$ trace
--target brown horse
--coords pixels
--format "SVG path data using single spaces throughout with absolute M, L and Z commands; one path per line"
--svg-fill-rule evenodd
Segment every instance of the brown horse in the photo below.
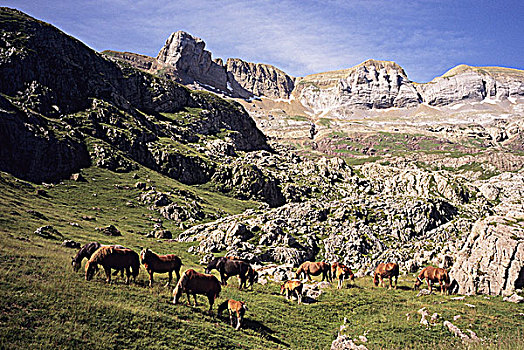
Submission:
M 242 289 L 242 287 L 252 287 L 258 278 L 258 274 L 250 265 L 250 264 L 244 261 L 236 260 L 231 259 L 222 257 L 217 257 L 210 261 L 205 270 L 205 273 L 208 274 L 214 269 L 218 270 L 221 277 L 222 285 L 227 285 L 227 281 L 229 277 L 233 276 L 238 275 L 239 281 L 239 288 Z M 250 284 L 246 286 L 247 282 Z
M 98 265 L 102 265 L 105 271 L 107 279 L 106 278 L 107 283 L 111 283 L 111 270 L 112 268 L 117 270 L 126 269 L 126 279 L 125 283 L 129 285 L 129 279 L 132 274 L 133 278 L 134 282 L 139 273 L 140 263 L 138 254 L 130 249 L 122 249 L 109 246 L 102 246 L 93 254 L 86 264 L 85 269 L 85 280 L 91 280 L 95 272 L 98 271 Z M 132 269 L 132 273 L 131 273 L 130 269 Z
M 243 319 L 244 315 L 247 310 L 247 307 L 243 301 L 238 301 L 231 299 L 229 299 L 220 304 L 218 308 L 217 315 L 220 317 L 223 311 L 227 308 L 229 313 L 231 326 L 233 326 L 233 322 L 234 314 L 236 315 L 237 324 L 235 328 L 236 330 L 240 329 Z
M 301 278 L 302 273 L 308 280 L 312 280 L 310 275 L 317 276 L 322 274 L 322 281 L 326 280 L 331 281 L 331 272 L 330 274 L 331 267 L 328 263 L 322 262 L 314 262 L 306 261 L 300 265 L 296 272 L 296 277 L 297 279 Z
M 449 293 L 450 278 L 446 269 L 441 268 L 437 268 L 430 266 L 428 266 L 422 270 L 418 276 L 414 286 L 415 291 L 423 282 L 423 278 L 426 279 L 428 286 L 430 292 L 432 292 L 432 284 L 438 281 L 441 288 L 441 294 Z
M 374 281 L 375 286 L 379 286 L 379 280 L 380 278 L 380 283 L 384 288 L 384 283 L 383 278 L 389 278 L 389 289 L 393 288 L 392 287 L 392 278 L 395 277 L 395 290 L 397 287 L 397 281 L 399 274 L 399 268 L 398 264 L 394 263 L 389 263 L 385 264 L 381 262 L 377 267 L 375 271 L 374 278 L 373 283 Z
M 344 279 L 350 279 L 352 282 L 354 279 L 354 275 L 350 268 L 340 263 L 336 262 L 334 262 L 331 267 L 331 270 L 332 278 L 336 278 L 338 280 L 337 289 L 341 289 Z
M 300 304 L 302 299 L 303 285 L 301 281 L 295 280 L 287 280 L 281 286 L 281 296 L 282 294 L 283 296 L 285 292 L 286 299 L 289 299 L 293 294 L 297 296 L 298 304 Z
M 191 305 L 190 298 L 190 294 L 193 295 L 196 307 L 198 305 L 196 295 L 198 294 L 207 296 L 210 306 L 209 311 L 211 311 L 215 300 L 219 295 L 221 291 L 221 285 L 217 278 L 212 275 L 199 273 L 192 269 L 187 269 L 182 276 L 173 291 L 173 303 L 177 305 L 181 296 L 186 291 L 189 305 Z
M 161 273 L 168 273 L 169 279 L 165 287 L 169 286 L 172 280 L 172 272 L 175 271 L 177 278 L 177 282 L 180 278 L 180 269 L 182 265 L 181 259 L 177 256 L 173 254 L 163 255 L 159 255 L 147 248 L 142 250 L 140 254 L 140 258 L 141 262 L 144 266 L 149 274 L 149 284 L 151 288 L 153 284 L 153 276 L 154 272 Z

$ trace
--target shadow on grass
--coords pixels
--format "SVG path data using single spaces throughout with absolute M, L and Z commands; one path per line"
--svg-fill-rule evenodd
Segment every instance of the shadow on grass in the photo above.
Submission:
M 289 347 L 289 344 L 286 343 L 277 338 L 272 335 L 276 332 L 264 325 L 260 322 L 254 320 L 248 319 L 244 319 L 243 323 L 242 328 L 246 329 L 250 329 L 257 333 L 262 337 L 277 344 L 281 345 L 285 347 Z M 229 323 L 229 318 L 228 321 Z

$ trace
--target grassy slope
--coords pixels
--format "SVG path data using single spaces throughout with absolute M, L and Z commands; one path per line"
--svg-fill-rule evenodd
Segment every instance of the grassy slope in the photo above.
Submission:
M 245 327 L 237 332 L 227 324 L 226 319 L 207 314 L 204 297 L 198 298 L 205 306 L 171 305 L 171 288 L 163 288 L 167 275 L 157 275 L 155 288 L 148 289 L 146 273 L 142 269 L 137 283 L 126 287 L 118 277 L 112 285 L 106 285 L 101 276 L 87 283 L 81 273 L 74 274 L 69 266 L 70 258 L 77 251 L 59 246 L 60 241 L 42 239 L 31 233 L 39 226 L 51 224 L 69 238 L 85 243 L 94 239 L 106 243 L 119 243 L 137 250 L 145 246 L 161 253 L 175 253 L 181 256 L 185 268 L 194 267 L 202 271 L 197 258 L 187 253 L 188 243 L 160 242 L 131 232 L 151 230 L 153 222 L 148 217 L 159 218 L 158 214 L 140 206 L 130 208 L 124 204 L 135 199 L 139 192 L 132 186 L 136 181 L 128 174 L 118 174 L 92 167 L 84 172 L 87 183 L 65 182 L 47 190 L 49 198 L 36 196 L 34 187 L 30 187 L 2 172 L 0 182 L 0 288 L 3 293 L 0 303 L 0 348 L 180 348 L 285 348 L 328 349 L 345 316 L 349 321 L 349 335 L 356 337 L 368 330 L 369 348 L 448 347 L 459 345 L 459 341 L 440 325 L 427 330 L 418 324 L 420 317 L 415 312 L 423 306 L 451 321 L 454 315 L 461 314 L 462 318 L 452 322 L 462 329 L 470 328 L 491 342 L 500 339 L 502 348 L 515 348 L 524 333 L 524 306 L 501 302 L 500 298 L 469 297 L 464 301 L 453 301 L 447 296 L 415 297 L 415 292 L 406 289 L 413 283 L 410 276 L 401 278 L 401 289 L 393 291 L 372 288 L 369 277 L 356 280 L 356 288 L 328 289 L 317 304 L 299 305 L 281 298 L 277 284 L 256 285 L 254 291 L 238 291 L 235 278 L 223 291 L 218 301 L 233 297 L 247 301 L 249 309 Z M 193 187 L 188 187 L 141 168 L 139 172 L 141 182 L 148 176 L 157 189 L 165 191 L 171 188 L 189 189 L 207 200 L 207 211 L 217 207 L 229 213 L 237 213 L 256 204 L 237 201 Z M 123 233 L 123 237 L 105 237 L 93 228 L 114 223 Z M 39 219 L 26 211 L 30 209 L 40 211 L 48 220 Z M 117 190 L 114 184 L 131 186 L 130 190 Z M 96 216 L 96 221 L 81 220 L 83 215 Z M 165 226 L 175 232 L 180 230 L 165 221 Z M 68 222 L 78 222 L 82 228 L 71 227 Z M 465 306 L 465 302 L 476 305 L 473 309 Z M 405 320 L 408 312 L 414 316 L 409 320 Z

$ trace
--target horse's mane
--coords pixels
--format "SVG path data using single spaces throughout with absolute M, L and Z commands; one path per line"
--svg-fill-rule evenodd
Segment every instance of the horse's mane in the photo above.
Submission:
M 110 246 L 103 246 L 101 247 L 95 251 L 91 257 L 88 262 L 91 263 L 98 263 L 102 260 L 109 255 L 113 253 L 114 249 L 114 247 Z

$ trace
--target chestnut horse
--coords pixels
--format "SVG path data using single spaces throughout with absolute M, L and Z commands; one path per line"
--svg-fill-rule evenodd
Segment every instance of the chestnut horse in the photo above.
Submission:
M 227 281 L 229 277 L 233 276 L 238 275 L 239 281 L 239 288 L 242 289 L 242 287 L 252 287 L 258 278 L 258 274 L 250 265 L 250 264 L 244 261 L 236 260 L 231 259 L 222 257 L 218 257 L 210 261 L 205 270 L 205 274 L 209 274 L 214 268 L 220 273 L 222 285 L 227 285 Z M 249 282 L 248 286 L 245 285 Z
M 190 294 L 193 295 L 196 307 L 198 305 L 196 295 L 198 294 L 207 296 L 210 305 L 209 309 L 210 313 L 215 300 L 219 295 L 221 291 L 221 284 L 215 276 L 208 274 L 199 273 L 192 269 L 187 269 L 182 276 L 173 291 L 173 303 L 178 305 L 180 298 L 184 292 L 187 293 L 188 301 L 189 305 L 191 305 L 190 298 Z
M 341 289 L 344 279 L 350 279 L 352 282 L 354 279 L 354 275 L 350 268 L 340 263 L 336 262 L 334 262 L 331 267 L 331 270 L 332 278 L 336 278 L 338 280 L 337 289 Z
M 229 313 L 231 326 L 233 326 L 233 322 L 234 314 L 236 315 L 237 324 L 235 330 L 240 329 L 243 319 L 244 315 L 247 310 L 247 307 L 243 301 L 238 301 L 231 299 L 229 299 L 220 304 L 218 308 L 217 315 L 220 317 L 223 311 L 227 308 Z
M 377 267 L 375 271 L 374 278 L 373 283 L 374 281 L 375 286 L 379 286 L 379 280 L 380 278 L 380 283 L 384 288 L 384 283 L 383 278 L 389 278 L 389 289 L 393 288 L 392 287 L 392 278 L 395 277 L 395 290 L 397 287 L 397 281 L 399 274 L 399 268 L 398 264 L 394 263 L 389 263 L 385 264 L 381 262 Z
M 415 291 L 423 282 L 423 278 L 426 279 L 428 286 L 430 292 L 432 292 L 432 284 L 438 281 L 441 288 L 441 294 L 449 293 L 450 278 L 446 269 L 441 268 L 437 268 L 430 266 L 428 266 L 422 270 L 418 276 L 414 286 Z
M 298 304 L 300 304 L 302 299 L 303 285 L 301 281 L 295 280 L 287 280 L 281 286 L 281 296 L 282 294 L 283 296 L 285 292 L 286 299 L 289 299 L 292 294 L 295 294 L 297 298 L 298 302 Z
M 106 282 L 111 283 L 111 269 L 126 270 L 126 279 L 125 283 L 128 284 L 130 276 L 132 275 L 135 281 L 139 273 L 140 263 L 138 254 L 130 249 L 122 249 L 109 246 L 102 246 L 93 254 L 86 264 L 85 269 L 85 280 L 91 280 L 95 272 L 98 271 L 98 265 L 102 265 L 105 271 L 107 277 Z M 130 269 L 132 269 L 132 274 L 130 270 Z
M 146 248 L 141 251 L 140 256 L 141 263 L 143 264 L 147 271 L 149 275 L 149 286 L 152 287 L 153 283 L 153 276 L 154 272 L 161 273 L 168 273 L 169 279 L 166 285 L 166 287 L 170 285 L 172 280 L 172 272 L 175 271 L 177 278 L 177 282 L 180 278 L 180 269 L 182 265 L 181 259 L 177 256 L 173 254 L 163 255 L 159 255 L 150 250 L 151 249 Z
M 309 280 L 312 280 L 310 275 L 317 276 L 322 274 L 322 281 L 326 279 L 331 282 L 331 272 L 330 274 L 331 267 L 328 263 L 322 262 L 314 262 L 306 261 L 300 265 L 296 272 L 296 278 L 299 279 L 302 274 Z

